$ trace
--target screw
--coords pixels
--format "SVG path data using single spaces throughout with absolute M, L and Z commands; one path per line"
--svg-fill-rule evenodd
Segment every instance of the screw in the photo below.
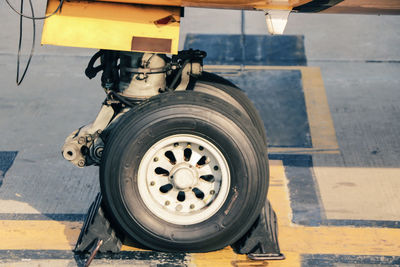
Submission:
M 190 206 L 190 209 L 194 209 L 195 207 L 194 203 L 193 205 L 192 203 Z
M 165 201 L 165 205 L 167 206 L 170 205 L 170 201 Z
M 155 184 L 154 180 L 153 182 L 152 180 L 150 183 L 151 186 L 154 186 Z
M 155 162 L 157 162 L 159 160 L 158 157 L 156 157 L 152 160 Z
M 91 136 L 87 136 L 86 140 L 89 142 L 91 142 L 92 141 L 92 137 Z
M 199 145 L 199 149 L 200 151 L 204 150 L 204 147 L 200 146 Z
M 212 189 L 210 192 L 211 195 L 214 195 L 215 193 L 214 189 L 213 191 Z
M 214 170 L 218 170 L 220 168 L 218 166 L 214 166 Z

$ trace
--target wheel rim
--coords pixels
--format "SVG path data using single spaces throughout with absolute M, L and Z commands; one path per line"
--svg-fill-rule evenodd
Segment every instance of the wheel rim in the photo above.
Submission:
M 139 166 L 138 175 L 138 186 L 140 196 L 147 208 L 155 215 L 163 220 L 174 224 L 183 225 L 189 225 L 199 223 L 206 220 L 216 213 L 222 206 L 228 196 L 230 184 L 230 174 L 228 165 L 226 159 L 218 148 L 206 139 L 195 135 L 187 134 L 180 134 L 167 137 L 159 141 L 150 148 L 143 157 Z

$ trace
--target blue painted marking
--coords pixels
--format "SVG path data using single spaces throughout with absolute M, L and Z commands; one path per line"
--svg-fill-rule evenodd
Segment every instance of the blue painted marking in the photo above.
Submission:
M 304 267 L 326 267 L 347 265 L 348 264 L 352 266 L 358 265 L 379 266 L 400 266 L 400 257 L 396 256 L 389 256 L 359 255 L 344 255 L 322 254 L 317 254 L 313 255 L 302 255 L 302 259 L 301 264 Z
M 300 225 L 311 226 L 345 226 L 368 227 L 391 228 L 400 228 L 400 221 L 361 220 L 347 220 L 327 219 L 319 195 L 319 190 L 312 171 L 313 163 L 311 155 L 298 155 L 276 154 L 269 154 L 269 159 L 274 160 L 282 160 L 285 168 L 285 173 L 288 180 L 288 185 L 291 202 L 291 206 L 293 214 L 293 222 Z
M 320 204 L 311 169 L 313 165 L 312 160 L 312 156 L 308 155 L 285 155 L 273 154 L 268 156 L 270 160 L 282 160 L 285 168 L 285 173 L 288 180 L 288 185 L 290 194 L 292 213 L 293 211 L 293 222 L 297 224 L 311 226 L 320 226 L 324 220 L 323 215 L 322 205 Z
M 6 173 L 9 170 L 13 163 L 18 153 L 17 151 L 0 151 L 0 186 L 1 186 Z
M 301 70 L 253 70 L 251 71 L 244 71 L 235 76 L 224 75 L 222 72 L 220 75 L 227 79 L 243 90 L 252 101 L 263 119 L 264 125 L 267 133 L 268 143 L 270 147 L 287 147 L 308 148 L 312 147 L 311 137 L 302 84 Z
M 240 35 L 220 35 L 198 34 L 188 34 L 186 37 L 184 48 L 188 49 L 192 48 L 206 51 L 208 54 L 204 62 L 210 65 L 262 65 L 291 66 L 306 65 L 307 62 L 305 54 L 304 41 L 304 36 L 276 35 L 272 36 L 266 35 L 245 35 L 244 38 Z
M 349 225 L 357 227 L 365 227 L 384 228 L 400 228 L 400 221 L 395 221 L 375 220 L 344 220 L 330 219 L 325 222 L 324 221 L 324 225 L 331 226 L 347 226 Z
M 168 253 L 149 251 L 123 251 L 119 253 L 98 253 L 94 259 L 117 260 L 132 260 L 143 261 L 140 263 L 151 266 L 171 266 L 175 267 L 180 266 L 187 266 L 186 253 Z M 66 259 L 75 260 L 78 266 L 83 266 L 88 256 L 84 254 L 75 254 L 71 251 L 67 250 L 0 250 L 0 260 L 13 261 L 19 261 L 22 259 L 41 260 L 56 259 Z
M 21 214 L 15 213 L 0 213 L 0 220 L 43 220 L 64 221 L 84 221 L 87 214 L 69 214 L 55 213 L 35 214 L 31 214 L 25 213 Z

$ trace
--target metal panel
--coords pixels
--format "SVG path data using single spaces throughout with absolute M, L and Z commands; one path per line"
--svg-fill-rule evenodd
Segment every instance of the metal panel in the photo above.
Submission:
M 145 6 L 127 4 L 92 2 L 81 1 L 79 2 L 64 2 L 61 12 L 51 17 L 45 21 L 42 37 L 42 44 L 92 48 L 128 51 L 153 52 L 177 54 L 178 49 L 180 22 L 180 7 L 167 7 Z M 49 0 L 46 14 L 50 14 L 56 9 L 59 2 L 58 0 Z M 132 42 L 135 38 L 141 40 L 146 40 L 146 45 L 135 46 Z M 165 18 L 169 18 L 174 17 L 165 23 Z M 164 23 L 157 23 L 161 21 Z
M 181 6 L 182 7 L 194 7 L 217 8 L 242 9 L 290 9 L 294 7 L 302 5 L 311 1 L 312 0 L 257 0 L 193 0 L 96 0 L 99 1 L 110 2 L 110 1 L 126 3 L 144 4 L 151 5 Z

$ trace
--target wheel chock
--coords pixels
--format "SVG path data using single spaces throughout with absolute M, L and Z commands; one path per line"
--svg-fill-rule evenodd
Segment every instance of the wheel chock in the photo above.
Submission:
M 265 205 L 256 221 L 247 233 L 235 243 L 231 245 L 235 252 L 239 254 L 246 254 L 251 260 L 281 260 L 285 259 L 284 255 L 280 252 L 277 235 L 277 217 L 268 200 Z M 74 250 L 77 253 L 89 253 L 94 255 L 98 252 L 103 253 L 118 253 L 121 249 L 122 243 L 111 226 L 109 221 L 106 217 L 101 207 L 102 198 L 101 193 L 99 193 L 89 209 L 83 226 Z
M 259 217 L 247 233 L 243 237 L 233 244 L 231 245 L 235 252 L 239 254 L 247 254 L 248 257 L 253 260 L 282 260 L 286 258 L 280 251 L 277 234 L 278 234 L 277 223 L 277 218 L 275 213 L 271 206 L 269 201 L 267 200 L 264 207 L 261 212 Z
M 74 252 L 79 253 L 90 253 L 95 250 L 96 252 L 105 253 L 109 252 L 114 253 L 120 252 L 122 244 L 121 240 L 117 236 L 114 230 L 111 226 L 109 221 L 106 217 L 101 207 L 102 197 L 99 192 L 94 201 L 91 205 L 89 209 L 83 226 L 80 233 L 78 240 L 74 249 Z

